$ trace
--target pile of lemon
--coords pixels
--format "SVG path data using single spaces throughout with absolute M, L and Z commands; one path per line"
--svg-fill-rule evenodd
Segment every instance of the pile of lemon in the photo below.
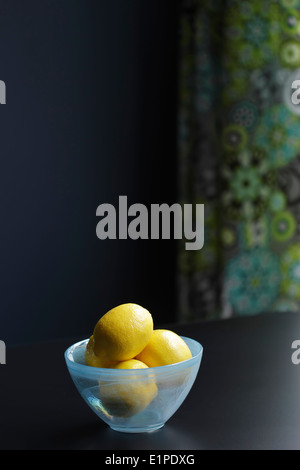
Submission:
M 151 313 L 139 305 L 132 303 L 125 303 L 110 310 L 99 319 L 88 342 L 85 353 L 85 361 L 88 366 L 104 368 L 121 369 L 142 369 L 168 365 L 186 360 L 192 357 L 190 349 L 181 337 L 172 331 L 164 329 L 154 329 L 153 320 Z M 131 415 L 141 411 L 150 403 L 157 394 L 157 386 L 153 377 L 149 376 L 149 380 L 138 382 L 132 379 L 132 385 L 128 382 L 114 386 L 100 387 L 101 399 L 105 404 L 106 408 L 114 414 L 125 416 Z
M 127 303 L 118 306 L 112 309 L 102 316 L 97 323 L 87 345 L 85 356 L 86 365 L 103 368 L 119 368 L 126 369 L 163 366 L 183 361 L 192 357 L 190 350 L 182 338 L 172 331 L 163 329 L 153 329 L 153 318 L 149 311 L 139 305 L 131 303 Z

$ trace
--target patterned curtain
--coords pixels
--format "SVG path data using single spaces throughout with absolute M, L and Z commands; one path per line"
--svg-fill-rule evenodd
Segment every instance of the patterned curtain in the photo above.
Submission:
M 178 128 L 179 191 L 181 203 L 205 203 L 205 240 L 203 249 L 196 251 L 186 251 L 183 243 L 179 250 L 179 317 L 183 320 L 190 320 L 258 314 L 264 312 L 299 311 L 300 294 L 300 105 L 292 102 L 292 82 L 300 77 L 300 0 L 181 0 L 180 15 L 179 117 Z

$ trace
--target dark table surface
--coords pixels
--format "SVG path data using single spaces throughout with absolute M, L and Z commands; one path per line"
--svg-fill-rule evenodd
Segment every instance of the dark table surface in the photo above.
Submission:
M 138 450 L 255 449 L 300 449 L 300 366 L 292 363 L 292 342 L 300 338 L 300 314 L 279 313 L 202 323 L 179 325 L 171 325 L 171 329 L 182 335 L 191 337 L 201 342 L 204 348 L 203 360 L 194 386 L 183 404 L 162 429 L 148 434 L 124 434 L 112 430 L 94 414 L 84 402 L 75 388 L 66 368 L 64 360 L 64 351 L 71 343 L 83 338 L 64 339 L 38 344 L 8 347 L 6 365 L 0 366 L 0 449 L 5 450 L 15 449 L 42 450 L 50 449 L 79 450 Z

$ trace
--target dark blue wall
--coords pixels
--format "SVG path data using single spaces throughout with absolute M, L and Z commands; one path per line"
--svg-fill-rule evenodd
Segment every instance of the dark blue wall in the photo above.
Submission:
M 151 310 L 156 324 L 175 320 L 175 248 L 172 241 L 101 241 L 96 238 L 96 207 L 106 201 L 117 205 L 118 195 L 128 195 L 129 203 L 176 202 L 176 49 L 177 45 L 176 0 L 0 0 L 0 79 L 7 83 L 7 104 L 0 107 L 1 143 L 1 264 L 0 338 L 8 344 L 35 341 L 66 336 L 84 336 L 89 333 L 100 315 L 117 304 L 129 301 L 138 302 Z

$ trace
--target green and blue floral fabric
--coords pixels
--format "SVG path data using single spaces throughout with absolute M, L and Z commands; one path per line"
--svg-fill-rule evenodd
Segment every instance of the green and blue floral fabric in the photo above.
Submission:
M 300 106 L 293 104 L 291 98 L 293 81 L 300 78 L 300 0 L 182 0 L 180 14 L 180 58 L 178 144 L 179 156 L 179 190 L 182 203 L 205 203 L 205 240 L 203 249 L 198 251 L 186 251 L 183 243 L 179 250 L 179 266 L 180 318 L 187 320 L 258 314 L 263 312 L 298 311 L 300 307 Z

